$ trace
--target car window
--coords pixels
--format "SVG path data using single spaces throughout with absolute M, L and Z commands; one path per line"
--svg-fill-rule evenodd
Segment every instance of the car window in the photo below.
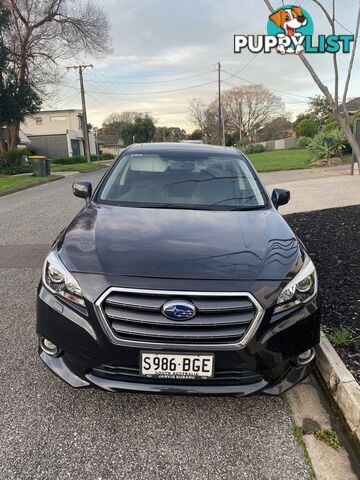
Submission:
M 265 208 L 265 199 L 261 185 L 252 172 L 246 159 L 239 155 L 217 155 L 180 153 L 172 154 L 128 154 L 120 159 L 102 187 L 97 197 L 100 202 L 118 205 L 167 208 L 222 209 L 242 209 Z

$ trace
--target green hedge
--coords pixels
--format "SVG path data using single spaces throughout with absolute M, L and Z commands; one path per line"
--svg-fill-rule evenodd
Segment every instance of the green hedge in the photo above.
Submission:
M 100 155 L 100 160 L 113 160 L 115 158 L 113 154 L 107 153 L 103 154 Z
M 80 156 L 66 157 L 60 157 L 52 159 L 52 163 L 54 164 L 63 165 L 68 165 L 82 163 L 86 163 L 87 161 L 86 157 L 82 156 L 78 155 Z
M 248 144 L 247 146 L 243 148 L 243 152 L 246 154 L 260 153 L 265 152 L 266 149 L 265 149 L 264 145 L 260 144 Z
M 0 164 L 0 174 L 9 175 L 14 175 L 24 173 L 33 173 L 33 171 L 31 165 L 27 165 L 13 164 L 12 165 L 6 164 Z

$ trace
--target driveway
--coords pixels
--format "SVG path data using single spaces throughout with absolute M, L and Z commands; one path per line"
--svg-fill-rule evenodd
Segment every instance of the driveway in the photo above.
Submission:
M 114 394 L 93 390 L 73 390 L 47 370 L 37 357 L 35 326 L 35 307 L 36 289 L 44 256 L 55 237 L 84 204 L 71 195 L 71 184 L 74 178 L 91 180 L 95 186 L 103 173 L 96 172 L 66 179 L 0 198 L 0 215 L 2 227 L 0 231 L 0 407 L 0 479 L 66 479 L 108 480 L 113 479 L 195 479 L 304 480 L 308 478 L 302 452 L 291 433 L 292 425 L 287 408 L 281 398 L 257 397 L 243 399 L 212 397 L 172 397 L 130 394 Z
M 291 191 L 291 200 L 288 205 L 280 207 L 280 213 L 284 215 L 286 214 L 334 208 L 360 204 L 360 177 L 357 171 L 354 176 L 349 175 L 350 167 L 349 165 L 303 170 L 294 170 L 290 171 L 262 173 L 261 177 L 271 195 L 273 188 L 285 188 Z

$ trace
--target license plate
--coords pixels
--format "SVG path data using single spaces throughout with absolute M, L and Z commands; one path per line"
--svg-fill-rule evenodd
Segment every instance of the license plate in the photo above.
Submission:
M 188 379 L 208 379 L 213 377 L 214 373 L 214 354 L 167 354 L 159 353 L 141 352 L 140 359 L 140 369 L 141 375 L 148 377 L 157 378 Z

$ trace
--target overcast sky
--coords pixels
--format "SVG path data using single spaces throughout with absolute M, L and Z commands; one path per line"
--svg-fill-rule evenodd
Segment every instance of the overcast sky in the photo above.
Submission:
M 272 54 L 252 54 L 248 51 L 237 56 L 233 52 L 233 34 L 265 34 L 269 12 L 262 0 L 93 0 L 101 4 L 108 15 L 112 26 L 113 53 L 103 58 L 90 59 L 96 68 L 92 71 L 87 70 L 85 76 L 89 122 L 100 127 L 103 120 L 112 112 L 131 110 L 151 113 L 158 121 L 158 125 L 179 126 L 191 131 L 194 127 L 189 120 L 189 101 L 193 98 L 199 98 L 206 102 L 212 101 L 217 95 L 217 81 L 216 63 L 220 61 L 223 67 L 223 90 L 251 82 L 262 83 L 270 89 L 281 91 L 286 111 L 293 117 L 306 109 L 306 97 L 319 93 L 310 76 L 296 56 Z M 47 105 L 53 108 L 81 108 L 76 73 L 68 73 L 63 80 L 64 86 L 58 99 Z M 311 61 L 332 92 L 333 88 L 332 58 L 329 54 L 308 55 Z M 357 0 L 338 0 L 338 21 L 349 30 L 354 31 Z M 295 0 L 294 4 L 304 6 L 312 16 L 315 24 L 315 34 L 330 34 L 324 15 L 312 0 Z M 360 48 L 357 53 L 349 97 L 360 96 Z M 349 55 L 341 54 L 340 69 L 345 74 Z M 349 33 L 338 24 L 338 33 Z M 273 0 L 274 7 L 279 7 L 282 1 Z M 322 0 L 326 6 L 330 6 L 331 0 Z M 239 78 L 230 74 L 238 73 Z

